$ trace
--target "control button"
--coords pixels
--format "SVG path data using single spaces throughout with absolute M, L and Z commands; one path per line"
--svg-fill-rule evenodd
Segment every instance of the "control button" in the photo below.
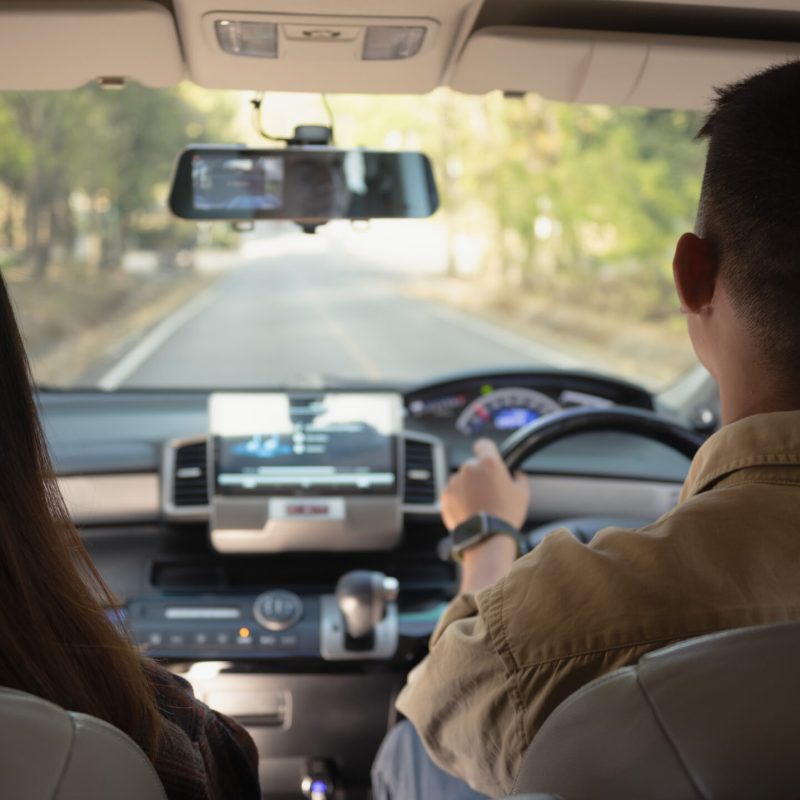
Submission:
M 192 639 L 193 644 L 200 646 L 204 646 L 208 644 L 209 640 L 209 635 L 204 632 L 197 632 L 193 634 Z
M 303 607 L 301 599 L 294 593 L 284 590 L 271 590 L 259 596 L 254 603 L 254 615 L 259 623 L 268 630 L 281 631 L 288 629 L 302 617 Z
M 236 644 L 240 646 L 245 646 L 253 644 L 254 640 L 252 635 L 250 629 L 246 627 L 241 627 L 238 632 L 236 640 Z
M 215 635 L 215 642 L 217 645 L 226 646 L 231 643 L 231 638 L 229 633 L 225 632 L 220 632 Z
M 186 643 L 186 636 L 182 633 L 170 633 L 167 641 L 169 646 L 174 647 L 183 647 Z
M 281 592 L 274 592 L 262 596 L 261 605 L 261 611 L 264 616 L 279 621 L 284 621 L 293 618 L 297 614 L 300 602 L 296 596 Z
M 259 647 L 266 649 L 274 649 L 277 645 L 277 637 L 273 634 L 261 634 L 258 638 L 258 643 Z
M 147 640 L 147 644 L 151 646 L 157 646 L 161 645 L 163 641 L 163 637 L 161 633 L 157 632 L 153 632 L 148 635 Z
M 294 635 L 284 635 L 279 638 L 279 644 L 282 649 L 297 649 L 299 642 L 298 637 Z

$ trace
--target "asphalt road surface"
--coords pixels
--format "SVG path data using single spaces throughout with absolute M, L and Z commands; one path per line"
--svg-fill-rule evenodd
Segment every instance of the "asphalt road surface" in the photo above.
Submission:
M 209 288 L 150 330 L 95 381 L 105 389 L 138 387 L 233 388 L 304 386 L 334 380 L 420 382 L 462 371 L 527 366 L 577 366 L 574 360 L 454 309 L 414 298 L 403 292 L 403 277 L 389 271 L 355 266 L 346 259 L 332 254 L 289 254 L 249 261 L 223 275 Z

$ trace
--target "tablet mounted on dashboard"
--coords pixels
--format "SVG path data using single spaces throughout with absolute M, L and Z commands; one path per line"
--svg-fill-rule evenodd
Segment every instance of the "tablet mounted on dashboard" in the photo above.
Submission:
M 397 545 L 402 529 L 399 438 L 402 422 L 402 398 L 394 393 L 305 392 L 223 393 L 210 395 L 209 406 L 211 441 L 208 467 L 212 482 L 211 541 L 215 548 L 224 552 L 272 552 L 298 550 L 385 550 Z

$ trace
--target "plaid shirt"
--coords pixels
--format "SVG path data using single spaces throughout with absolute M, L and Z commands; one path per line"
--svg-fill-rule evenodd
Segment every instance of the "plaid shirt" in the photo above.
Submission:
M 163 718 L 163 723 L 154 765 L 170 800 L 261 800 L 258 775 L 258 753 L 251 737 L 240 725 L 228 717 L 211 709 L 195 698 L 190 683 L 151 661 L 147 661 L 147 670 L 156 695 L 157 704 Z

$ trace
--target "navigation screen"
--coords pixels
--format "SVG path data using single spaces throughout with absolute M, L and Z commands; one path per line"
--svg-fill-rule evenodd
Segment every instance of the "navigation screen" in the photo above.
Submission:
M 393 394 L 339 393 L 334 394 L 280 393 L 242 394 L 212 394 L 209 409 L 215 456 L 215 489 L 217 495 L 310 495 L 395 494 L 397 490 L 396 467 L 396 438 L 400 422 L 400 400 Z
M 284 162 L 281 156 L 267 156 L 249 157 L 237 154 L 211 153 L 202 155 L 195 155 L 192 160 L 192 178 L 193 200 L 196 209 L 209 211 L 232 210 L 277 210 L 283 207 Z

